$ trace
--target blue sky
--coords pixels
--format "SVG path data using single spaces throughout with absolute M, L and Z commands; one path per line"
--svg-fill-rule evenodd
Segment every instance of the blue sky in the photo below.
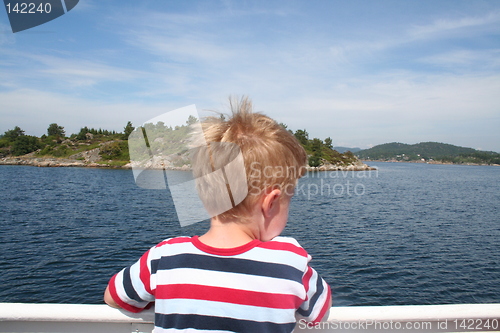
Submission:
M 121 131 L 129 119 L 136 125 L 165 112 L 192 104 L 201 109 L 226 111 L 226 101 L 229 94 L 249 95 L 257 109 L 294 129 L 306 129 L 311 137 L 332 138 L 334 145 L 365 148 L 394 141 L 412 144 L 424 141 L 435 141 L 500 152 L 500 1 L 178 1 L 80 0 L 79 4 L 66 15 L 40 26 L 13 35 L 5 10 L 0 11 L 0 133 L 19 125 L 28 135 L 44 135 L 49 124 L 55 122 L 64 127 L 67 133 L 75 133 L 84 126 Z

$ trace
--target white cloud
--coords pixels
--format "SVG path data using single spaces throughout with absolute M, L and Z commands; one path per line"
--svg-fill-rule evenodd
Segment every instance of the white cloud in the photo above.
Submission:
M 45 54 L 18 54 L 18 58 L 23 58 L 33 62 L 29 68 L 30 76 L 37 76 L 46 78 L 51 82 L 59 82 L 63 81 L 65 85 L 69 85 L 73 87 L 94 85 L 108 81 L 130 81 L 145 77 L 148 73 L 112 65 L 104 63 L 99 60 L 89 60 L 82 58 L 75 58 L 71 56 L 65 57 L 58 57 Z
M 384 77 L 366 77 L 329 91 L 320 91 L 307 95 L 302 95 L 286 102 L 281 112 L 272 112 L 279 120 L 285 122 L 292 129 L 306 128 L 312 136 L 323 139 L 329 136 L 336 142 L 364 147 L 370 142 L 377 144 L 394 141 L 434 141 L 447 136 L 455 140 L 462 136 L 470 139 L 479 133 L 491 137 L 488 148 L 497 150 L 498 133 L 483 121 L 499 123 L 500 116 L 497 93 L 500 89 L 500 75 L 479 77 L 473 76 L 439 75 L 417 76 L 411 73 L 395 73 Z M 270 108 L 279 109 L 279 103 L 275 103 Z
M 189 34 L 178 36 L 167 36 L 156 33 L 131 31 L 127 36 L 134 38 L 128 40 L 133 46 L 138 47 L 155 55 L 166 58 L 170 61 L 185 63 L 198 63 L 224 62 L 228 60 L 233 54 L 232 50 L 217 45 L 210 41 L 210 37 L 189 35 Z
M 496 11 L 480 16 L 469 16 L 458 18 L 451 18 L 447 19 L 443 18 L 437 19 L 433 23 L 425 25 L 415 25 L 410 31 L 410 36 L 417 39 L 424 38 L 429 38 L 442 37 L 449 34 L 455 34 L 459 33 L 462 34 L 474 31 L 474 28 L 483 27 L 496 23 L 497 27 L 491 27 L 494 29 L 498 29 L 498 24 L 500 21 L 500 12 Z
M 462 49 L 426 56 L 417 60 L 423 63 L 427 63 L 449 69 L 456 70 L 466 70 L 471 71 L 499 69 L 500 67 L 500 49 L 473 50 L 467 49 Z

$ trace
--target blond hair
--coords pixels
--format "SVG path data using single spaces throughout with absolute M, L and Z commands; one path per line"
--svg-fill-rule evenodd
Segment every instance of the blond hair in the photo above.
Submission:
M 271 189 L 279 189 L 291 196 L 298 180 L 305 172 L 307 157 L 305 150 L 293 135 L 282 126 L 272 119 L 260 113 L 253 112 L 252 102 L 247 96 L 240 99 L 230 98 L 231 116 L 227 121 L 223 116 L 206 118 L 202 123 L 204 137 L 211 150 L 209 159 L 211 164 L 203 163 L 193 159 L 193 171 L 196 177 L 208 173 L 207 168 L 213 170 L 221 168 L 234 158 L 240 152 L 243 157 L 244 167 L 246 174 L 246 184 L 248 188 L 248 194 L 241 202 L 234 204 L 232 208 L 218 215 L 221 221 L 236 219 L 242 221 L 249 215 L 263 191 Z M 198 192 L 203 202 L 217 200 L 221 191 L 226 189 L 216 189 L 198 184 Z M 228 148 L 228 144 L 238 147 L 237 151 Z M 208 161 L 202 158 L 197 160 L 199 161 Z M 227 190 L 231 192 L 228 184 Z

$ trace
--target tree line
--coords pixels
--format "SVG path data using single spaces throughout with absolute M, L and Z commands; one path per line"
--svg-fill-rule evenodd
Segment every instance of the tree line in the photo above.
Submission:
M 125 127 L 123 133 L 118 133 L 114 131 L 84 127 L 81 128 L 79 132 L 71 135 L 67 137 L 63 126 L 53 123 L 48 126 L 47 133 L 39 137 L 28 135 L 18 126 L 4 132 L 0 137 L 0 157 L 4 157 L 9 155 L 18 156 L 23 155 L 37 151 L 39 155 L 52 155 L 56 157 L 61 157 L 72 151 L 67 145 L 60 145 L 66 140 L 70 140 L 66 142 L 77 143 L 80 141 L 100 141 L 98 140 L 105 137 L 108 139 L 126 140 L 128 136 L 134 129 L 130 120 Z
M 126 141 L 135 128 L 129 120 L 122 133 L 98 128 L 82 127 L 79 132 L 67 136 L 63 127 L 54 122 L 48 126 L 47 133 L 39 137 L 28 135 L 18 126 L 5 132 L 0 138 L 0 157 L 4 157 L 9 155 L 18 156 L 36 152 L 37 156 L 67 157 L 84 150 L 89 150 L 96 147 L 100 147 L 100 155 L 109 161 L 115 159 L 124 161 L 129 159 L 129 150 L 134 148 L 128 146 Z M 298 140 L 305 149 L 308 155 L 308 166 L 316 167 L 329 163 L 335 165 L 349 165 L 358 160 L 351 151 L 340 153 L 333 149 L 332 139 L 329 137 L 323 140 L 316 138 L 309 138 L 309 133 L 304 129 L 299 129 L 294 132 L 287 128 L 286 124 L 280 124 L 286 129 Z M 164 134 L 168 134 L 170 140 L 161 140 L 155 143 L 155 148 L 161 148 L 160 151 L 167 152 L 172 141 L 177 141 L 186 135 L 187 126 L 196 119 L 188 119 L 186 125 L 174 128 L 169 128 L 162 123 L 145 125 L 145 129 L 154 137 L 157 130 Z M 102 142 L 107 142 L 104 146 Z

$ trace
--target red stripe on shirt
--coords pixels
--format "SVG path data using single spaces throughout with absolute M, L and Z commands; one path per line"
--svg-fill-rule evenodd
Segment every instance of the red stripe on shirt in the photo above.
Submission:
M 193 236 L 191 240 L 193 245 L 198 249 L 206 253 L 212 254 L 220 256 L 235 256 L 246 252 L 259 245 L 262 242 L 256 239 L 255 239 L 241 246 L 236 247 L 232 248 L 216 248 L 205 244 L 200 241 L 198 236 Z
M 312 268 L 308 266 L 307 272 L 304 275 L 302 280 L 303 282 L 304 288 L 305 286 L 306 295 L 308 294 L 310 287 L 310 280 L 312 276 L 313 272 Z M 306 296 L 306 300 L 308 300 L 308 296 Z
M 171 244 L 175 244 L 191 242 L 191 237 L 178 237 L 174 238 L 170 238 L 172 239 L 165 240 L 156 245 L 155 247 L 160 247 L 164 245 Z
M 150 249 L 141 257 L 140 262 L 140 270 L 139 277 L 145 289 L 149 294 L 153 294 L 152 289 L 151 291 L 150 278 L 151 274 L 150 273 L 150 269 L 148 266 L 148 262 L 149 262 L 148 258 L 150 253 Z
M 191 284 L 177 284 L 173 285 L 157 285 L 156 299 L 192 299 L 212 301 L 271 308 L 282 309 L 296 309 L 302 304 L 303 300 L 294 295 L 270 293 L 243 290 L 219 287 L 207 286 Z
M 302 248 L 287 242 L 271 241 L 273 242 L 265 242 L 261 243 L 258 247 L 274 250 L 282 250 L 292 252 L 299 255 L 307 258 L 308 256 L 306 250 Z

